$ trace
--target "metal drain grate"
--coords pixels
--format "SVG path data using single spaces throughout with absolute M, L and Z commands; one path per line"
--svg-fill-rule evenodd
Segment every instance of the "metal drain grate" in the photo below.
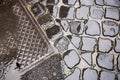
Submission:
M 0 54 L 7 54 L 5 53 L 9 52 L 8 48 L 15 48 L 18 50 L 17 53 L 18 51 L 17 55 L 18 53 L 17 57 L 17 61 L 22 65 L 21 68 L 24 69 L 29 66 L 30 66 L 30 64 L 34 63 L 48 55 L 52 54 L 53 52 L 53 51 L 50 46 L 43 34 L 42 31 L 40 31 L 37 29 L 35 24 L 31 21 L 30 17 L 29 17 L 24 9 L 19 2 L 17 3 L 15 3 L 17 4 L 13 6 L 13 8 L 14 14 L 18 16 L 19 18 L 19 22 L 17 31 L 14 38 L 13 39 L 10 34 L 10 38 L 9 36 L 8 40 L 6 49 L 3 45 L 4 44 L 0 44 Z

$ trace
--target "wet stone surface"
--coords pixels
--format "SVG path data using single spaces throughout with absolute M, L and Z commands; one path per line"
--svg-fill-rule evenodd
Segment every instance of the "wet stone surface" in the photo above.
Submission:
M 100 51 L 100 52 L 110 52 L 111 49 L 112 49 L 112 41 L 106 38 L 99 38 L 99 42 L 98 42 L 98 51 Z M 104 44 L 105 44 L 105 45 Z M 104 46 L 103 46 L 104 45 Z
M 89 13 L 89 7 L 83 6 L 79 7 L 81 8 L 77 8 L 76 13 L 76 18 L 79 19 L 88 19 Z M 85 0 L 83 0 L 83 1 L 84 1 Z
M 86 69 L 85 68 L 83 75 L 83 80 L 98 80 L 98 74 L 96 70 L 92 69 L 88 69 L 90 68 Z
M 32 69 L 24 74 L 23 76 L 22 74 L 21 80 L 64 80 L 63 74 L 62 73 L 61 62 L 60 62 L 62 59 L 60 55 L 58 54 L 51 56 L 50 58 L 44 61 L 37 66 Z
M 79 68 L 76 68 L 73 73 L 69 75 L 69 76 L 64 79 L 66 80 L 80 80 L 80 75 L 81 73 Z
M 84 30 L 84 23 L 79 22 L 77 21 L 73 21 L 75 22 L 71 22 L 70 25 L 70 32 L 74 34 L 82 34 Z
M 103 35 L 113 37 L 117 35 L 119 30 L 119 25 L 117 23 L 110 21 L 104 21 L 103 24 Z
M 63 52 L 63 51 L 68 49 L 69 42 L 67 38 L 66 37 L 62 37 L 56 40 L 54 45 L 58 50 L 59 52 Z
M 80 59 L 78 53 L 74 50 L 70 50 L 66 51 L 63 55 L 63 58 L 66 64 L 69 68 L 72 68 L 77 65 L 80 61 Z
M 100 26 L 98 22 L 96 21 L 90 20 L 86 23 L 85 28 L 86 26 L 86 34 L 89 35 L 95 36 L 100 34 Z
M 100 80 L 115 80 L 115 73 L 110 72 L 106 71 L 102 71 L 100 74 Z
M 114 56 L 113 55 L 101 53 L 102 54 L 99 53 L 98 57 L 97 55 L 97 60 L 98 66 L 102 67 L 103 68 L 109 69 L 113 69 L 113 66 L 114 62 L 113 64 L 114 60 Z
M 90 11 L 91 17 L 97 19 L 101 19 L 104 15 L 104 11 L 102 7 L 98 7 L 92 6 L 90 9 Z
M 119 13 L 119 9 L 114 7 L 109 7 L 111 8 L 106 8 L 106 12 L 105 17 L 111 19 L 119 20 L 120 18 L 118 17 L 120 17 Z
M 95 38 L 87 37 L 82 37 L 82 44 L 83 42 L 82 46 L 82 50 L 89 51 L 93 52 L 95 48 L 96 43 L 96 39 Z

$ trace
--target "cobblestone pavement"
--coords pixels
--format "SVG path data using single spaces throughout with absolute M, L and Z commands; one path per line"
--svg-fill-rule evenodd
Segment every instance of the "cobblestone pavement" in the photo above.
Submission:
M 31 11 L 32 11 L 33 16 L 37 18 L 36 19 L 45 31 L 50 41 L 52 46 L 60 53 L 63 59 L 62 65 L 64 70 L 63 71 L 65 79 L 66 80 L 120 80 L 119 74 L 120 66 L 120 30 L 120 0 L 46 0 L 38 1 L 32 0 L 34 1 L 27 0 L 26 5 L 27 3 L 30 7 L 27 8 Z M 43 15 L 42 12 L 43 12 L 47 11 L 46 6 L 50 13 L 52 18 L 46 20 L 48 21 L 42 24 L 39 20 L 42 18 L 39 16 L 44 16 L 47 14 Z M 41 6 L 42 8 L 43 4 L 45 7 L 41 9 L 39 8 Z M 41 10 L 41 14 L 39 13 L 40 9 Z
M 39 24 L 46 34 L 48 39 L 50 43 L 54 48 L 56 52 L 60 54 L 62 58 L 58 57 L 59 58 L 54 60 L 58 60 L 58 62 L 55 66 L 50 62 L 53 66 L 51 69 L 47 65 L 47 61 L 43 62 L 46 65 L 39 65 L 24 74 L 22 77 L 23 80 L 39 80 L 39 78 L 42 80 L 62 80 L 64 76 L 64 80 L 120 80 L 120 0 L 20 0 L 24 3 L 25 9 L 29 11 L 30 16 L 35 18 L 36 23 Z M 24 33 L 20 32 L 20 37 L 24 37 L 24 36 L 28 37 L 33 40 L 29 41 L 28 39 L 23 40 L 27 42 L 28 42 L 25 46 L 21 46 L 22 43 L 25 43 L 20 39 L 25 39 L 23 38 L 19 38 L 21 43 L 20 45 L 20 49 L 18 61 L 20 61 L 23 67 L 24 67 L 37 60 L 39 60 L 39 57 L 45 55 L 41 53 L 37 54 L 36 51 L 44 51 L 46 52 L 42 52 L 46 54 L 48 49 L 47 45 L 43 46 L 44 45 L 40 44 L 42 40 L 33 28 L 34 25 L 27 19 L 27 15 L 24 14 L 24 11 L 20 10 L 19 4 L 13 7 L 15 12 L 20 18 L 21 25 L 20 30 L 24 32 L 26 33 Z M 34 45 L 35 49 L 33 51 L 32 49 Z M 58 72 L 58 75 L 54 77 L 52 75 L 56 75 Z M 28 51 L 27 50 L 31 52 L 31 54 L 26 52 Z M 57 68 L 60 68 L 60 70 L 56 71 Z M 47 73 L 46 74 L 44 74 L 44 69 Z M 43 50 L 38 50 L 40 46 L 40 49 L 45 49 Z M 61 72 L 61 66 L 62 68 L 62 75 Z M 34 74 L 34 71 L 36 71 L 36 74 Z M 47 74 L 49 74 L 50 75 L 46 77 Z M 35 55 L 32 54 L 34 51 Z M 43 70 L 41 69 L 45 66 Z M 54 74 L 54 69 L 56 73 Z M 51 62 L 51 58 L 49 58 L 50 60 Z M 48 70 L 48 73 L 46 70 L 46 69 Z M 29 44 L 30 41 L 31 44 Z M 34 35 L 31 34 L 33 33 Z M 53 77 L 54 79 L 51 78 Z

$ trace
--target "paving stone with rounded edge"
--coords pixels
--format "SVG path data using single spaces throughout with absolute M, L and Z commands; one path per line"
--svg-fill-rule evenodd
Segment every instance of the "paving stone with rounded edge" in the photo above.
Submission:
M 78 36 L 67 35 L 69 36 L 66 37 L 68 37 L 73 45 L 77 48 L 79 48 L 81 40 L 82 39 Z
M 112 70 L 114 65 L 114 55 L 110 54 L 112 55 L 109 54 L 99 53 L 96 59 L 97 59 L 97 63 L 99 67 L 107 69 Z
M 93 20 L 89 20 L 86 24 L 86 26 L 85 24 L 86 29 L 85 33 L 88 35 L 96 36 L 100 34 L 100 26 L 98 22 Z
M 85 53 L 81 54 L 81 57 L 90 65 L 92 65 L 92 53 Z
M 115 39 L 115 52 L 120 53 L 120 39 L 118 38 L 119 39 Z
M 58 13 L 58 7 L 55 5 L 49 5 L 45 6 L 47 7 L 49 11 L 52 16 L 56 17 Z
M 83 73 L 83 80 L 98 80 L 98 75 L 97 70 L 93 69 L 88 69 L 90 68 L 86 69 L 85 69 Z
M 76 18 L 79 19 L 88 19 L 89 13 L 89 7 L 85 6 L 81 6 L 80 8 L 77 8 L 76 13 Z M 84 1 L 85 0 L 83 0 L 83 1 Z
M 93 5 L 94 4 L 94 0 L 80 0 L 81 4 L 84 5 Z
M 117 61 L 117 65 L 119 72 L 120 70 L 120 56 L 118 56 Z
M 54 40 L 58 38 L 62 35 L 62 32 L 59 26 L 57 25 L 53 25 L 53 26 L 49 28 L 46 30 L 46 35 L 47 33 L 48 38 Z
M 63 2 L 64 4 L 73 5 L 75 4 L 76 0 L 63 0 Z
M 60 18 L 69 19 L 74 19 L 74 7 L 61 6 L 60 9 L 59 16 Z
M 100 80 L 115 80 L 115 73 L 107 71 L 102 71 L 100 74 Z
M 103 24 L 102 28 L 103 26 L 102 30 L 103 28 L 102 32 L 104 36 L 108 36 L 113 37 L 117 35 L 119 31 L 119 27 L 118 23 L 111 21 L 105 21 L 101 24 Z
M 81 73 L 79 68 L 76 68 L 73 73 L 69 75 L 69 76 L 64 79 L 66 80 L 80 80 L 80 75 Z
M 69 42 L 67 38 L 66 37 L 62 37 L 58 39 L 57 39 L 54 44 L 54 45 L 58 50 L 59 52 L 63 52 L 63 51 L 68 49 Z
M 91 17 L 97 19 L 101 19 L 104 15 L 104 11 L 102 7 L 99 7 L 91 6 L 90 11 Z
M 63 58 L 66 64 L 69 68 L 72 68 L 77 65 L 80 61 L 80 59 L 78 53 L 74 50 L 73 49 L 71 50 L 66 51 L 63 55 Z
M 107 53 L 111 51 L 112 47 L 112 41 L 106 38 L 99 38 L 98 43 L 98 51 L 102 52 L 106 52 Z
M 100 5 L 104 5 L 104 0 L 95 0 L 96 4 Z
M 72 21 L 74 22 L 70 22 L 70 32 L 74 34 L 82 34 L 84 30 L 84 23 L 76 21 Z
M 116 6 L 116 7 L 120 7 L 120 0 L 104 0 L 105 5 Z
M 109 7 L 111 8 L 106 8 L 106 10 L 105 17 L 109 19 L 111 19 L 120 20 L 120 18 L 118 17 L 120 17 L 119 13 L 119 9 L 114 7 Z
M 91 51 L 92 53 L 95 49 L 95 46 L 97 42 L 95 38 L 89 37 L 82 37 L 82 44 L 83 42 L 82 46 L 82 50 L 87 51 Z

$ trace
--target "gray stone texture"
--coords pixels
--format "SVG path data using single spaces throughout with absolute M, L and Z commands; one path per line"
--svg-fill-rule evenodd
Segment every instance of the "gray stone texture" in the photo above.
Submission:
M 91 17 L 97 19 L 101 19 L 104 15 L 104 11 L 102 7 L 100 7 L 92 6 L 90 9 L 90 11 Z
M 102 27 L 103 31 L 102 29 L 103 33 L 104 34 L 102 35 L 107 36 L 113 37 L 117 35 L 119 30 L 119 26 L 118 23 L 111 21 L 105 21 L 101 24 L 103 24 L 103 29 Z
M 115 73 L 114 73 L 107 71 L 102 71 L 100 75 L 100 80 L 115 80 Z
M 63 74 L 62 73 L 61 62 L 60 62 L 62 59 L 60 55 L 58 54 L 51 56 L 50 58 L 46 60 L 41 63 L 39 63 L 39 65 L 30 70 L 23 75 L 21 76 L 21 80 L 64 80 Z
M 95 36 L 100 34 L 100 26 L 98 22 L 93 20 L 89 20 L 85 25 L 86 29 L 86 34 L 89 35 Z
M 112 48 L 112 41 L 106 38 L 99 38 L 98 45 L 98 51 L 102 52 L 106 52 L 106 53 L 110 52 L 110 51 Z
M 95 38 L 87 37 L 82 37 L 82 50 L 93 52 L 95 50 L 96 40 Z
M 84 70 L 83 76 L 83 80 L 98 80 L 98 74 L 96 70 L 92 69 L 87 68 L 89 69 Z
M 111 19 L 119 20 L 120 18 L 118 17 L 120 17 L 119 13 L 120 15 L 119 10 L 120 9 L 113 7 L 110 7 L 106 8 L 106 10 L 105 17 Z
M 114 56 L 109 54 L 107 55 L 103 53 L 99 54 L 98 55 L 97 60 L 98 66 L 102 67 L 103 68 L 109 69 L 113 69 L 113 65 L 114 63 L 113 64 L 114 60 Z
M 89 7 L 85 6 L 81 6 L 80 8 L 77 8 L 76 13 L 76 18 L 79 19 L 88 19 L 89 13 Z M 83 0 L 83 1 L 84 1 L 85 0 Z

